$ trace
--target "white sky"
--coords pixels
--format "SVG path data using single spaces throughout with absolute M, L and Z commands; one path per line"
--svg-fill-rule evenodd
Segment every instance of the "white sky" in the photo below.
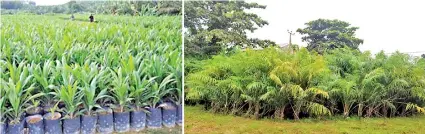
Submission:
M 31 0 L 36 2 L 36 5 L 57 5 L 64 4 L 70 1 L 71 0 Z
M 297 28 L 304 28 L 306 22 L 320 18 L 329 19 L 337 19 L 349 22 L 352 25 L 360 28 L 356 33 L 356 37 L 364 39 L 364 43 L 359 47 L 362 51 L 370 49 L 372 53 L 376 53 L 383 49 L 386 52 L 393 52 L 397 50 L 401 52 L 408 52 L 425 51 L 425 25 L 425 4 L 419 0 L 329 0 L 246 0 L 249 2 L 256 2 L 268 7 L 264 10 L 251 10 L 270 23 L 269 24 L 257 30 L 248 36 L 263 39 L 269 39 L 279 44 L 289 43 L 289 36 L 287 29 L 291 30 L 295 32 Z M 301 35 L 297 34 L 292 37 L 292 42 L 306 47 L 306 43 L 301 41 Z M 414 55 L 419 55 L 423 53 L 410 53 Z

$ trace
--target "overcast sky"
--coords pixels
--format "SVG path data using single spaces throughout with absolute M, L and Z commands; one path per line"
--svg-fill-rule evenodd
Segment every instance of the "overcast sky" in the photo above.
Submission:
M 380 1 L 376 0 L 247 0 L 250 2 L 256 2 L 268 7 L 264 10 L 252 10 L 258 15 L 269 22 L 269 25 L 259 29 L 248 36 L 263 39 L 269 39 L 280 44 L 284 43 L 288 43 L 289 39 L 288 29 L 295 32 L 297 28 L 304 28 L 306 22 L 320 18 L 331 19 L 337 19 L 349 22 L 351 25 L 361 28 L 355 33 L 358 38 L 364 39 L 364 44 L 360 46 L 361 51 L 370 50 L 375 54 L 381 50 L 388 52 L 393 52 L 397 50 L 404 52 L 408 52 L 425 51 L 425 10 L 424 3 L 419 0 L 385 0 Z M 297 34 L 292 38 L 292 42 L 306 47 L 306 43 L 301 41 L 301 35 Z M 414 53 L 414 55 L 419 55 L 423 53 Z

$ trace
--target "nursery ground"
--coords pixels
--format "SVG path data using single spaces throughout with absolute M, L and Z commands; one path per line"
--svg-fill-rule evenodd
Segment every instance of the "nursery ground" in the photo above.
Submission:
M 316 119 L 301 119 L 300 121 L 296 122 L 292 120 L 282 120 L 264 119 L 258 120 L 235 116 L 231 115 L 217 114 L 206 111 L 204 111 L 202 106 L 185 106 L 184 110 L 185 114 L 185 133 L 191 134 L 192 133 L 255 133 L 259 134 L 263 133 L 267 133 L 310 134 L 363 134 L 367 133 L 380 134 L 388 134 L 392 133 L 403 134 L 408 134 L 421 133 L 425 132 L 425 116 L 404 117 L 390 118 L 364 118 L 360 119 L 356 117 L 348 119 L 320 120 Z
M 150 129 L 140 132 L 140 134 L 182 134 L 182 131 L 181 126 L 177 126 L 173 128 L 165 128 L 154 130 L 150 130 Z

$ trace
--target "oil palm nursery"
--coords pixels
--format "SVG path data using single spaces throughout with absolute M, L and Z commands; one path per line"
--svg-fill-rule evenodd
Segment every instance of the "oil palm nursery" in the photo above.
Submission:
M 65 20 L 63 15 L 40 16 L 30 15 L 4 15 L 1 22 L 0 67 L 0 107 L 1 119 L 0 133 L 15 134 L 27 132 L 31 134 L 51 133 L 56 134 L 79 134 L 137 132 L 143 131 L 147 128 L 154 129 L 181 125 L 181 95 L 182 91 L 181 78 L 182 74 L 181 59 L 181 18 L 177 16 L 101 16 L 98 23 Z
M 367 51 L 363 52 L 348 48 L 340 48 L 321 54 L 302 48 L 293 52 L 285 49 L 270 47 L 260 50 L 253 50 L 239 51 L 231 55 L 216 55 L 210 59 L 201 61 L 194 66 L 186 77 L 186 102 L 194 104 L 203 104 L 205 109 L 214 112 L 257 118 L 291 119 L 298 120 L 302 118 L 327 118 L 335 116 L 352 117 L 384 117 L 407 116 L 418 114 L 425 114 L 425 59 L 397 52 L 392 54 L 385 54 L 383 51 L 374 55 Z

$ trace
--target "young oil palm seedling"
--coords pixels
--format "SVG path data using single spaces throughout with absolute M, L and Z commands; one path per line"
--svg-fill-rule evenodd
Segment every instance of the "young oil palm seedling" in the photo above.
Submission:
M 147 127 L 150 128 L 161 128 L 162 124 L 162 116 L 161 107 L 167 107 L 167 105 L 162 105 L 160 106 L 162 99 L 167 95 L 175 89 L 169 87 L 173 84 L 175 84 L 175 80 L 173 78 L 173 74 L 171 74 L 167 76 L 160 82 L 162 83 L 154 82 L 152 85 L 149 89 L 149 94 L 150 98 L 148 100 L 149 107 L 148 109 L 150 113 L 148 114 L 147 119 Z
M 7 98 L 5 97 L 5 93 L 6 93 L 5 89 L 1 88 L 0 89 L 0 134 L 5 134 L 7 129 L 7 125 L 6 116 L 8 111 L 10 111 L 10 109 L 8 110 L 6 106 Z M 7 62 L 3 60 L 0 60 L 0 80 L 0 85 L 3 85 L 3 79 L 6 79 L 5 69 L 7 68 L 6 63 L 7 65 Z M 3 54 L 0 54 L 0 59 L 3 57 Z
M 177 125 L 181 126 L 182 124 L 182 117 L 183 113 L 182 108 L 182 103 L 183 99 L 182 94 L 183 94 L 182 90 L 181 81 L 177 79 L 179 79 L 180 78 L 176 78 L 177 80 L 177 85 L 178 85 L 176 89 L 175 88 L 175 93 L 173 95 L 174 102 L 176 106 L 176 117 L 175 121 Z
M 80 111 L 84 114 L 82 117 L 81 121 L 81 125 L 82 133 L 89 134 L 94 134 L 96 130 L 97 118 L 97 116 L 95 112 L 94 113 L 94 108 L 101 108 L 101 107 L 97 102 L 104 98 L 109 97 L 107 93 L 107 88 L 99 89 L 98 82 L 106 79 L 105 75 L 106 77 L 107 70 L 105 69 L 98 70 L 97 65 L 93 63 L 89 65 L 88 66 L 88 62 L 86 62 L 84 66 L 80 67 L 77 66 L 73 73 L 78 79 L 77 79 L 81 85 L 79 89 L 83 95 L 82 99 L 84 108 Z
M 55 85 L 59 77 L 57 77 L 61 74 L 56 71 L 57 67 L 54 66 L 54 62 L 47 60 L 41 67 L 40 64 L 36 64 L 32 66 L 32 75 L 33 73 L 35 79 L 39 86 L 38 89 L 42 89 L 39 91 L 44 94 L 42 98 L 41 99 L 41 103 L 43 106 L 45 111 L 48 112 L 51 107 L 55 104 L 55 100 L 53 95 L 49 93 L 54 92 L 53 86 L 54 87 L 58 85 Z
M 82 114 L 80 111 L 80 107 L 82 95 L 81 91 L 78 90 L 78 83 L 73 81 L 72 78 L 72 77 L 68 78 L 70 83 L 62 86 L 55 91 L 57 92 L 53 94 L 58 97 L 60 101 L 60 102 L 64 102 L 65 106 L 62 110 L 65 114 L 63 118 L 63 125 L 64 133 L 68 133 L 72 134 L 81 132 L 80 131 L 80 115 Z
M 100 72 L 96 77 L 97 78 L 96 82 L 92 80 L 90 86 L 90 91 L 84 94 L 91 94 L 97 98 L 95 106 L 95 108 L 97 104 L 97 107 L 95 113 L 98 118 L 97 119 L 97 132 L 102 133 L 113 133 L 114 129 L 114 125 L 113 112 L 111 108 L 110 109 L 113 98 L 112 95 L 108 90 L 110 88 L 111 80 L 113 80 L 114 79 L 110 79 L 112 75 L 109 68 L 105 67 L 104 69 L 102 68 Z M 84 105 L 86 105 L 86 110 L 88 105 L 92 103 L 88 98 L 89 97 L 85 97 L 86 101 L 88 102 Z M 95 92 L 93 92 L 94 87 L 91 86 L 95 83 L 92 82 L 96 83 Z M 102 93 L 100 92 L 105 92 L 106 89 L 106 93 Z
M 26 116 L 36 115 L 39 114 L 43 114 L 42 108 L 40 106 L 40 100 L 31 100 L 31 102 L 27 105 L 29 105 L 28 109 L 26 111 Z
M 62 132 L 61 119 L 62 115 L 58 112 L 57 113 L 58 104 L 59 102 L 55 104 L 50 108 L 49 107 L 49 111 L 43 115 L 44 123 L 44 129 L 45 133 L 49 133 L 54 134 L 60 133 Z
M 172 52 L 168 52 L 169 59 L 169 69 L 174 75 L 174 79 L 176 80 L 176 84 L 175 85 L 176 89 L 175 91 L 172 95 L 173 100 L 176 106 L 176 122 L 178 125 L 182 125 L 182 114 L 183 116 L 182 109 L 183 94 L 182 90 L 183 86 L 182 85 L 182 72 L 181 61 L 182 63 L 181 57 L 181 53 L 178 51 L 170 51 Z
M 128 85 L 129 78 L 128 76 L 124 76 L 121 68 L 117 68 L 119 69 L 111 70 L 113 80 L 112 81 L 112 90 L 111 88 L 112 93 L 111 93 L 114 98 L 114 102 L 115 102 L 113 106 L 114 116 L 114 127 L 116 132 L 128 132 L 130 129 L 130 123 L 129 104 L 133 98 L 130 98 L 129 93 L 129 83 Z
M 162 63 L 166 62 L 166 58 L 162 56 L 156 55 L 158 54 L 153 54 L 152 58 L 151 56 L 149 61 L 147 59 L 145 64 L 148 65 L 145 67 L 150 68 L 146 70 L 146 74 L 150 76 L 151 77 L 157 77 L 156 81 L 160 83 L 162 79 L 164 79 L 167 75 L 167 67 L 164 67 L 164 63 L 163 65 Z
M 6 97 L 4 97 L 5 93 L 5 90 L 4 89 L 0 89 L 0 117 L 1 118 L 0 121 L 0 134 L 5 134 L 6 132 L 7 126 L 7 122 L 5 116 L 5 114 L 6 116 L 8 111 L 11 111 L 6 109 Z
M 7 117 L 9 121 L 8 124 L 8 133 L 23 133 L 24 126 L 24 119 L 23 121 L 25 111 L 28 107 L 28 102 L 34 99 L 43 95 L 42 93 L 31 94 L 34 89 L 34 84 L 29 83 L 33 77 L 29 73 L 28 68 L 25 64 L 25 62 L 22 62 L 15 66 L 15 63 L 8 63 L 8 68 L 10 77 L 8 81 L 1 79 L 1 86 L 5 91 L 4 97 L 7 97 L 7 100 L 10 106 L 10 111 L 7 112 Z
M 36 100 L 32 100 L 32 104 L 28 109 L 26 113 L 26 117 L 27 116 L 25 119 L 29 133 L 44 133 L 44 127 L 42 113 L 41 107 L 39 107 L 39 102 L 41 101 Z
M 72 67 L 67 65 L 66 60 L 65 58 L 62 58 L 62 71 L 61 75 L 62 77 L 62 84 L 61 86 L 56 88 L 55 92 L 51 93 L 61 102 L 64 103 L 65 107 L 60 110 L 64 112 L 63 121 L 63 129 L 64 133 L 68 133 L 72 134 L 76 133 L 80 133 L 80 115 L 82 114 L 80 109 L 81 109 L 80 105 L 82 104 L 82 98 L 83 96 L 82 91 L 78 90 L 78 82 L 77 82 L 72 74 L 73 69 Z
M 146 115 L 147 111 L 145 108 L 148 104 L 148 100 L 153 95 L 148 92 L 148 88 L 150 88 L 150 85 L 154 82 L 155 78 L 150 78 L 149 80 L 147 76 L 141 76 L 139 75 L 144 73 L 135 70 L 131 76 L 130 97 L 134 99 L 132 103 L 133 111 L 132 109 L 130 118 L 131 116 L 130 122 L 132 131 L 136 131 L 137 132 L 143 130 L 146 125 Z
M 128 72 L 129 76 L 130 89 L 130 93 L 129 96 L 133 99 L 131 103 L 131 107 L 133 108 L 130 114 L 130 122 L 131 130 L 137 132 L 143 130 L 146 125 L 146 115 L 147 111 L 145 108 L 148 104 L 147 105 L 148 100 L 151 96 L 151 94 L 149 94 L 148 89 L 155 79 L 155 77 L 151 78 L 150 78 L 146 75 L 144 75 L 146 70 L 145 71 L 144 65 L 145 65 L 140 55 L 136 56 L 135 61 L 133 61 L 133 56 L 130 56 L 127 66 L 124 66 Z

